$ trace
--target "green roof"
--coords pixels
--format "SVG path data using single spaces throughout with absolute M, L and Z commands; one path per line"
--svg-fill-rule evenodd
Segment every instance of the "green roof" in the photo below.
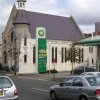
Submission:
M 26 2 L 26 0 L 17 0 L 17 2 Z
M 89 40 L 82 40 L 78 41 L 79 44 L 83 44 L 96 43 L 100 43 L 100 39 L 95 40 L 97 39 L 93 40 L 95 39 L 91 40 L 93 39 Z
M 79 44 L 92 45 L 93 44 L 98 45 L 99 44 L 100 46 L 100 36 L 95 36 L 93 37 L 88 38 L 84 39 L 83 39 L 77 42 Z

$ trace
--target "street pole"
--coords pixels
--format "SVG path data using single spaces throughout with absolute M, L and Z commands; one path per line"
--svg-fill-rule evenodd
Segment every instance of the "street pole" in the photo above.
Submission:
M 50 60 L 51 62 L 50 57 L 50 43 L 49 46 L 49 80 L 50 78 Z

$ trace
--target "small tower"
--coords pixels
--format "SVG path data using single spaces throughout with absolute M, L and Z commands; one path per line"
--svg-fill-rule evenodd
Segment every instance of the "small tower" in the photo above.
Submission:
M 18 9 L 23 9 L 24 11 L 25 7 L 25 4 L 26 0 L 17 0 L 18 4 Z

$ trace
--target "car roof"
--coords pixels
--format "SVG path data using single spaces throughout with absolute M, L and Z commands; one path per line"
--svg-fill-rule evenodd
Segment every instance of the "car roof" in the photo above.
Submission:
M 100 73 L 100 72 L 84 72 L 81 74 L 86 73 L 91 73 L 95 74 Z
M 9 78 L 8 76 L 4 75 L 0 75 L 0 77 L 4 77 Z
M 72 77 L 77 77 L 81 78 L 92 77 L 98 77 L 95 75 L 70 75 L 72 76 L 68 76 L 67 78 Z

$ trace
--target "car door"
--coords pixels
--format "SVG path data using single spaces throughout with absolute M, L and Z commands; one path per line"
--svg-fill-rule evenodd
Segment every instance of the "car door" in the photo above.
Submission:
M 68 91 L 70 95 L 70 99 L 77 100 L 78 100 L 79 94 L 82 93 L 83 89 L 83 79 L 82 81 L 81 77 L 75 77 L 74 82 L 73 80 L 73 84 Z
M 68 98 L 66 99 L 70 98 L 70 96 L 69 91 L 73 84 L 74 78 L 75 77 L 70 77 L 68 78 L 67 78 L 64 80 L 64 84 L 63 85 L 60 89 L 61 94 L 60 95 L 62 94 L 61 98 L 66 98 L 64 99 Z

